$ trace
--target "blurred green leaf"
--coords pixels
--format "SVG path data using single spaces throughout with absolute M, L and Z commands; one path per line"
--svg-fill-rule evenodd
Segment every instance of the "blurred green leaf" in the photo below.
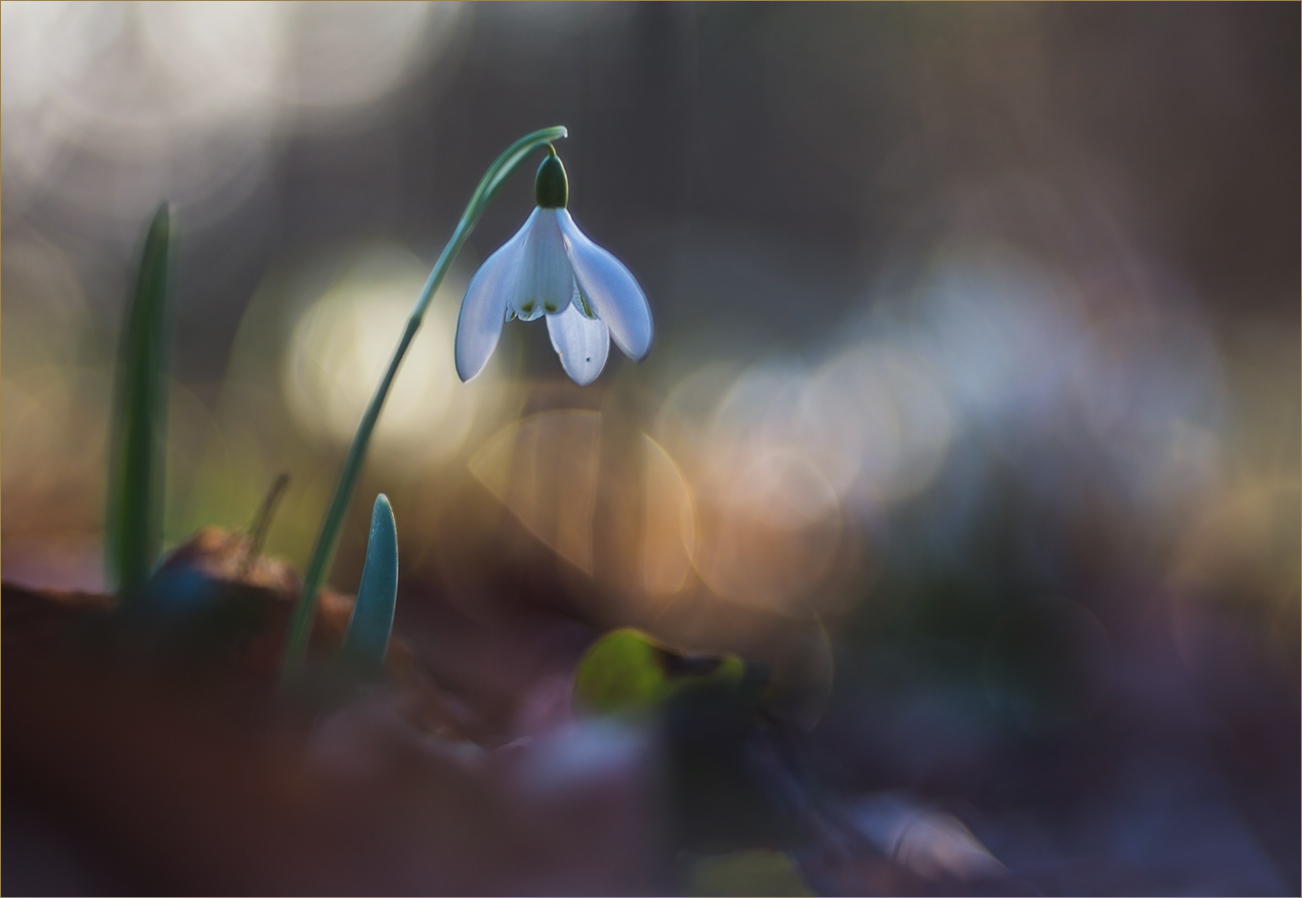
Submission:
M 105 526 L 107 582 L 114 584 L 124 605 L 139 593 L 151 574 L 161 549 L 167 428 L 167 329 L 171 230 L 169 205 L 164 201 L 155 212 L 146 235 L 133 294 L 126 311 L 117 358 Z
M 574 696 L 577 705 L 599 713 L 645 713 L 654 709 L 684 688 L 700 685 L 724 686 L 741 685 L 747 665 L 736 655 L 708 656 L 692 656 L 672 650 L 639 630 L 624 627 L 600 637 L 585 653 L 576 672 Z
M 378 494 L 374 504 L 369 538 L 360 587 L 344 640 L 344 651 L 361 662 L 378 667 L 383 663 L 389 640 L 394 616 L 398 579 L 398 552 L 395 521 L 390 502 L 384 494 Z
M 795 866 L 785 853 L 771 850 L 757 849 L 696 858 L 689 862 L 686 893 L 690 895 L 713 896 L 807 896 L 811 894 L 802 881 Z

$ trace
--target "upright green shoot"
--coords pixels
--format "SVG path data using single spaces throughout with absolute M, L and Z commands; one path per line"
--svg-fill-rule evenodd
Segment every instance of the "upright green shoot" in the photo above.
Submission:
M 169 206 L 165 201 L 157 208 L 146 234 L 134 289 L 127 308 L 119 344 L 115 378 L 104 540 L 107 582 L 115 587 L 123 606 L 139 594 L 152 572 L 161 548 L 163 523 L 167 432 L 167 328 L 171 231 Z
M 381 492 L 374 503 L 369 540 L 359 589 L 344 641 L 344 651 L 353 659 L 371 668 L 379 668 L 383 663 L 393 623 L 398 581 L 398 551 L 395 520 L 389 500 Z

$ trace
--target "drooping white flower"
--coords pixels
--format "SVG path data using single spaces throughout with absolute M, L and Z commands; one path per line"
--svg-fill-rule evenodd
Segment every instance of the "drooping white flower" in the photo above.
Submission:
M 459 316 L 455 346 L 456 369 L 463 382 L 478 374 L 496 347 L 504 322 L 515 316 L 526 322 L 546 313 L 550 338 L 567 374 L 580 386 L 593 382 L 605 365 L 611 337 L 625 354 L 638 361 L 649 351 L 653 329 L 647 298 L 630 272 L 612 254 L 593 243 L 579 230 L 566 209 L 568 190 L 564 169 L 558 157 L 551 153 L 540 166 L 535 184 L 537 206 L 518 233 L 486 260 L 469 284 Z

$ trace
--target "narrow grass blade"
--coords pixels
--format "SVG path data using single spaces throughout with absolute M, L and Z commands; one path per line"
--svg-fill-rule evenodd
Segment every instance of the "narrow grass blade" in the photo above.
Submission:
M 393 623 L 398 579 L 398 555 L 395 520 L 390 503 L 384 494 L 379 494 L 374 504 L 369 538 L 361 581 L 356 601 L 345 637 L 344 652 L 367 665 L 379 666 L 383 663 Z
M 167 329 L 171 230 L 169 205 L 165 202 L 158 207 L 146 233 L 134 291 L 126 311 L 117 358 L 105 526 L 106 573 L 108 583 L 116 586 L 122 604 L 130 602 L 149 578 L 161 549 L 164 501 L 167 395 Z

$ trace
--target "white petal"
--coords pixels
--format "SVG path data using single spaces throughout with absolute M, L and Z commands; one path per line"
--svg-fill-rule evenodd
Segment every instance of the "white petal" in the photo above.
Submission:
M 590 384 L 601 372 L 606 362 L 609 348 L 608 328 L 600 319 L 590 319 L 584 316 L 576 304 L 572 302 L 562 313 L 547 316 L 547 323 L 552 345 L 560 357 L 564 370 L 580 386 Z
M 463 301 L 458 321 L 455 342 L 455 359 L 457 372 L 462 381 L 466 381 L 478 374 L 496 347 L 508 309 L 507 304 L 513 289 L 528 224 L 490 256 L 472 278 Z
M 611 336 L 624 353 L 637 361 L 643 358 L 649 349 L 653 333 L 653 326 L 646 297 L 628 269 L 611 254 L 588 239 L 576 226 L 566 210 L 560 209 L 557 216 L 560 230 L 564 234 L 575 279 L 596 313 L 607 324 Z
M 509 301 L 519 318 L 526 321 L 534 319 L 545 313 L 554 314 L 563 310 L 570 301 L 573 290 L 574 276 L 561 232 L 557 223 L 557 212 L 564 210 L 536 208 L 522 229 L 526 234 L 520 261 L 520 275 Z

